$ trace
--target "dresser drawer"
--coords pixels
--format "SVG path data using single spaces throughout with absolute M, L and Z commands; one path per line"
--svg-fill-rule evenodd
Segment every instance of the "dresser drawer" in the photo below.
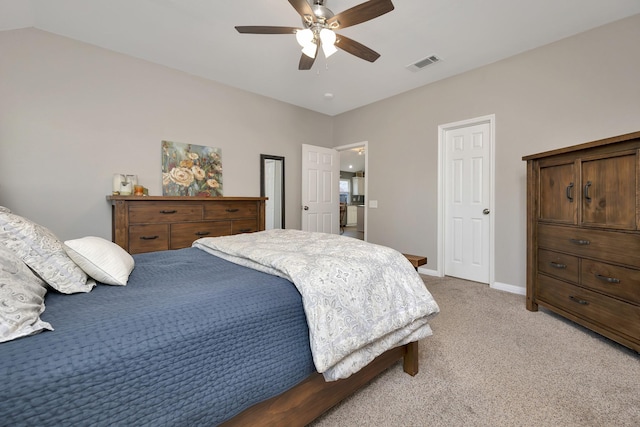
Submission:
M 249 219 L 245 220 L 236 220 L 232 221 L 232 234 L 238 234 L 259 231 L 258 223 L 258 219 Z
M 608 330 L 626 335 L 636 341 L 640 341 L 640 307 L 601 294 L 540 274 L 538 280 L 537 299 L 568 312 Z
M 633 303 L 640 304 L 640 270 L 631 269 L 584 259 L 586 260 L 582 260 L 581 273 L 581 284 L 592 289 L 623 299 Z
M 129 227 L 129 247 L 128 251 L 131 253 L 138 253 L 165 250 L 169 249 L 169 224 L 152 224 L 150 225 L 135 225 Z
M 142 203 L 138 204 L 132 203 L 129 207 L 129 224 L 140 223 L 163 223 L 187 221 L 195 221 L 202 220 L 203 216 L 203 206 L 200 204 L 182 204 L 154 203 Z
M 227 201 L 225 202 L 220 202 L 205 204 L 204 209 L 204 219 L 225 219 L 248 218 L 258 218 L 258 209 L 256 203 L 249 203 L 238 201 L 237 202 L 231 201 Z
M 577 256 L 593 258 L 627 265 L 640 268 L 640 235 L 631 233 L 585 229 L 544 224 L 538 224 L 538 248 L 570 253 Z
M 569 255 L 540 249 L 538 252 L 538 270 L 548 274 L 559 278 L 577 283 L 579 280 L 579 258 Z
M 204 237 L 214 237 L 232 234 L 231 233 L 231 221 L 205 221 L 203 222 L 183 223 L 171 224 L 171 242 L 170 249 L 178 249 L 188 247 L 190 247 L 195 240 Z

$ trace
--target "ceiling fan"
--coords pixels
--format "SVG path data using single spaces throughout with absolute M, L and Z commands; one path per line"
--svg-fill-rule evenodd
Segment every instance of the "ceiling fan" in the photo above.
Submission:
M 312 0 L 313 5 L 307 0 L 289 0 L 289 2 L 301 16 L 304 28 L 272 26 L 235 26 L 236 30 L 240 33 L 257 34 L 295 34 L 298 42 L 302 47 L 302 54 L 299 63 L 298 70 L 309 70 L 313 65 L 320 45 L 326 57 L 336 52 L 338 48 L 367 61 L 373 62 L 379 58 L 380 54 L 352 39 L 335 33 L 335 30 L 344 28 L 362 23 L 378 17 L 393 10 L 394 6 L 390 0 L 370 0 L 346 10 L 336 15 L 324 5 L 325 0 Z

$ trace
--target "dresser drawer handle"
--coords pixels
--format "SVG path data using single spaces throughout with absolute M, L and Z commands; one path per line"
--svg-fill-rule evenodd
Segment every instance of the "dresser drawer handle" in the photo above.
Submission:
M 589 245 L 590 243 L 590 241 L 588 240 L 574 239 L 570 239 L 571 242 L 578 245 Z
M 589 195 L 589 189 L 592 185 L 592 182 L 588 180 L 584 187 L 584 197 L 587 203 L 592 201 L 592 199 Z
M 562 264 L 554 262 L 550 262 L 550 265 L 555 268 L 562 269 L 566 269 L 567 267 L 567 265 L 566 264 Z
M 237 208 L 233 209 L 229 208 L 230 209 L 226 209 L 226 212 L 232 213 L 237 212 L 240 210 Z
M 576 297 L 572 295 L 570 295 L 569 298 L 573 301 L 581 305 L 588 305 L 589 303 L 589 302 Z
M 571 202 L 574 200 L 572 195 L 572 191 L 574 187 L 574 183 L 572 181 L 566 188 L 566 195 L 567 199 Z
M 620 279 L 609 277 L 603 276 L 599 274 L 594 274 L 597 279 L 610 283 L 619 283 L 621 282 Z
M 141 236 L 140 239 L 143 240 L 153 240 L 159 238 L 159 236 L 157 235 L 153 236 Z
M 174 214 L 178 211 L 176 210 L 161 210 L 160 213 L 163 214 Z
M 205 236 L 210 234 L 210 232 L 208 231 L 199 231 L 195 233 L 195 235 L 200 236 Z

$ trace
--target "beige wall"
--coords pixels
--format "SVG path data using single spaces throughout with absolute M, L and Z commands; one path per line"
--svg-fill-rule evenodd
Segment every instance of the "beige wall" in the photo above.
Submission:
M 160 141 L 164 139 L 222 147 L 225 195 L 250 196 L 259 195 L 259 153 L 286 156 L 287 228 L 300 227 L 300 144 L 336 146 L 369 141 L 368 200 L 378 200 L 379 208 L 369 210 L 368 240 L 429 257 L 427 268 L 435 269 L 437 258 L 437 126 L 495 113 L 496 121 L 496 201 L 495 206 L 496 282 L 517 286 L 525 285 L 525 165 L 521 160 L 522 155 L 640 130 L 640 55 L 636 46 L 640 40 L 640 15 L 505 60 L 332 118 L 112 52 L 36 30 L 0 31 L 0 203 L 51 228 L 62 239 L 90 235 L 110 238 L 110 212 L 104 197 L 110 191 L 113 172 L 136 173 L 153 194 L 160 194 Z
M 34 29 L 0 32 L 0 204 L 48 227 L 62 239 L 91 235 L 111 238 L 110 208 L 104 197 L 110 193 L 113 173 L 135 173 L 153 195 L 161 195 L 160 140 L 168 140 L 222 148 L 224 194 L 232 196 L 259 196 L 259 153 L 285 156 L 286 178 L 287 227 L 300 228 L 300 163 L 302 143 L 331 147 L 331 118 L 326 116 L 140 60 Z
M 368 240 L 411 253 L 427 255 L 429 262 L 426 268 L 437 269 L 437 203 L 438 125 L 494 114 L 496 119 L 495 254 L 496 258 L 495 281 L 503 284 L 523 287 L 525 283 L 526 255 L 526 204 L 525 195 L 526 169 L 522 156 L 561 147 L 640 130 L 640 14 L 632 17 L 461 75 L 420 88 L 338 116 L 334 121 L 334 142 L 336 146 L 365 140 L 369 142 L 368 200 L 378 200 L 379 209 L 368 209 Z

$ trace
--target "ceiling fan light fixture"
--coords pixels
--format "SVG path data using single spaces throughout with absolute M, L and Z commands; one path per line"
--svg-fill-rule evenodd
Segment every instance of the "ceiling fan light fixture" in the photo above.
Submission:
M 296 39 L 300 46 L 304 48 L 313 43 L 313 41 L 314 35 L 312 30 L 307 28 L 308 29 L 298 30 L 296 33 Z
M 337 52 L 337 48 L 335 47 L 336 37 L 335 32 L 327 28 L 323 28 L 319 34 L 320 39 L 322 43 L 323 52 L 327 58 Z
M 323 44 L 322 46 L 325 57 L 328 58 L 332 55 L 337 52 L 337 48 L 333 45 L 329 45 Z
M 336 14 L 325 6 L 325 0 L 289 0 L 290 5 L 295 9 L 302 19 L 303 28 L 276 26 L 235 26 L 236 30 L 242 34 L 295 34 L 297 42 L 302 48 L 302 53 L 298 65 L 298 70 L 311 70 L 321 44 L 326 58 L 337 52 L 338 48 L 357 57 L 370 62 L 374 62 L 379 58 L 380 54 L 350 38 L 340 35 L 340 39 L 333 30 L 342 29 L 366 22 L 392 11 L 394 7 L 391 0 L 369 0 Z
M 317 51 L 318 46 L 314 43 L 312 42 L 303 47 L 302 52 L 302 53 L 311 58 L 315 58 Z

